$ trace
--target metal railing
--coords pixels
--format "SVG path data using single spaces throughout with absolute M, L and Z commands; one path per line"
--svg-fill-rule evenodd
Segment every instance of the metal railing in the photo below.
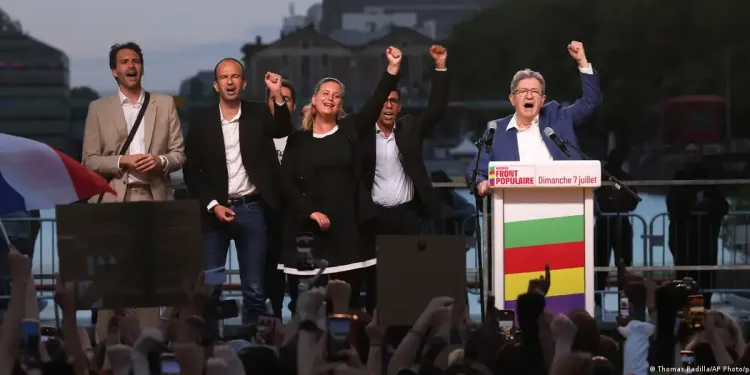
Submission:
M 668 229 L 669 215 L 664 211 L 649 215 L 643 215 L 637 209 L 635 213 L 603 214 L 599 220 L 620 216 L 628 220 L 633 229 L 633 253 L 641 254 L 640 261 L 634 261 L 629 270 L 667 279 L 677 271 L 706 271 L 717 273 L 724 271 L 750 271 L 750 251 L 748 247 L 748 238 L 744 239 L 744 248 L 726 249 L 723 239 L 719 239 L 717 264 L 705 264 L 675 265 L 668 258 Z M 492 251 L 482 251 L 481 255 L 474 251 L 474 237 L 470 234 L 476 234 L 481 241 L 484 250 L 491 242 L 489 227 L 492 215 L 489 211 L 488 199 L 484 199 L 480 214 L 480 228 L 475 228 L 475 216 L 468 215 L 437 224 L 433 222 L 426 225 L 425 233 L 450 233 L 462 235 L 469 233 L 467 240 L 467 287 L 476 294 L 479 277 L 476 266 L 479 256 L 483 256 L 484 290 L 488 291 L 491 287 L 488 271 L 492 255 Z M 2 219 L 4 223 L 38 221 L 41 227 L 34 246 L 34 276 L 40 296 L 47 298 L 54 287 L 56 273 L 58 269 L 56 246 L 56 222 L 54 218 L 44 217 L 40 219 Z M 750 185 L 750 180 L 706 180 L 684 181 L 655 180 L 651 181 L 628 181 L 624 183 L 632 186 L 659 187 L 682 185 Z M 729 212 L 722 223 L 722 233 L 746 233 L 745 237 L 750 237 L 746 228 L 741 231 L 739 227 L 747 227 L 750 222 L 750 211 L 737 210 Z M 228 261 L 228 270 L 229 278 L 226 288 L 229 294 L 236 294 L 239 289 L 239 274 L 234 256 L 229 256 Z M 710 291 L 726 293 L 750 293 L 750 287 L 710 288 Z M 435 188 L 466 189 L 465 185 L 460 183 L 434 183 Z M 616 273 L 616 267 L 610 266 L 595 266 L 595 272 Z M 470 204 L 474 204 L 473 197 L 466 196 Z M 750 286 L 750 276 L 744 285 Z

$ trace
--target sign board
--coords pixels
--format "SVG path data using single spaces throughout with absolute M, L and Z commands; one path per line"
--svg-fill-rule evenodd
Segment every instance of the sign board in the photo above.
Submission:
M 74 295 L 77 309 L 124 308 L 171 306 L 185 303 L 185 282 L 194 283 L 203 267 L 202 235 L 200 226 L 199 207 L 196 201 L 172 201 L 168 202 L 140 202 L 60 205 L 56 207 L 59 266 L 61 280 Z
M 488 170 L 488 182 L 490 188 L 510 188 L 547 187 L 551 188 L 572 187 L 601 187 L 601 169 L 599 161 L 558 161 L 550 164 L 530 164 L 519 162 L 490 162 Z

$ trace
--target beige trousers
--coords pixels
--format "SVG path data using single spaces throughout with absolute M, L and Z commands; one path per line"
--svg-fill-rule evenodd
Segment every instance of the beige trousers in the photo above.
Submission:
M 145 184 L 128 184 L 124 200 L 126 202 L 153 201 L 153 197 L 150 186 Z M 158 328 L 160 316 L 160 308 L 140 308 L 135 310 L 139 320 L 141 328 Z M 115 313 L 111 310 L 99 310 L 97 317 L 96 332 L 99 342 L 106 339 L 108 330 L 109 321 Z M 165 311 L 165 314 L 169 314 L 169 311 Z

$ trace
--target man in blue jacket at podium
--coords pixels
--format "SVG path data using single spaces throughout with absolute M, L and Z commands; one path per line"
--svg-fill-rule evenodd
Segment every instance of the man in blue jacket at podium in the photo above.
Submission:
M 477 191 L 479 196 L 487 196 L 491 193 L 487 181 L 489 161 L 519 161 L 533 163 L 542 163 L 555 160 L 580 160 L 581 156 L 572 150 L 571 158 L 567 157 L 544 132 L 545 128 L 550 127 L 558 137 L 566 139 L 578 147 L 578 143 L 574 128 L 591 116 L 602 101 L 598 75 L 586 58 L 583 43 L 574 40 L 567 47 L 569 54 L 577 63 L 581 78 L 583 96 L 570 106 L 564 106 L 554 101 L 545 104 L 545 80 L 540 73 L 527 69 L 519 71 L 515 74 L 511 82 L 509 100 L 516 110 L 513 115 L 490 122 L 490 127 L 496 129 L 490 152 L 482 152 L 479 161 L 479 169 L 477 177 Z M 477 155 L 467 169 L 466 177 L 467 183 L 471 184 Z

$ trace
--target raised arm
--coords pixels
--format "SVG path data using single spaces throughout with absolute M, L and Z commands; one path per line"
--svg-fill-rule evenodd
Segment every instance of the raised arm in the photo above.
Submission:
M 433 45 L 430 50 L 430 54 L 435 62 L 435 71 L 433 75 L 432 84 L 429 100 L 426 108 L 419 115 L 416 122 L 418 129 L 419 135 L 422 140 L 428 136 L 433 130 L 435 126 L 442 118 L 446 111 L 448 100 L 449 79 L 446 62 L 447 56 L 447 51 L 443 46 Z
M 282 85 L 282 76 L 269 72 L 265 76 L 265 83 L 271 94 L 274 99 L 275 105 L 274 112 L 272 116 L 267 117 L 264 123 L 267 134 L 274 138 L 281 138 L 289 136 L 293 129 L 291 114 L 281 91 Z
M 103 155 L 103 142 L 101 138 L 101 131 L 100 122 L 98 117 L 97 102 L 93 102 L 89 104 L 85 125 L 82 149 L 82 164 L 88 168 L 106 179 L 110 179 L 122 176 L 122 171 L 118 165 L 119 156 L 115 154 L 111 155 Z
M 582 88 L 582 96 L 571 105 L 561 109 L 561 117 L 570 119 L 575 127 L 580 125 L 584 120 L 592 115 L 597 107 L 602 103 L 602 98 L 598 75 L 593 69 L 592 65 L 588 62 L 582 42 L 572 41 L 567 48 L 569 53 L 576 62 L 580 72 Z
M 380 115 L 381 110 L 391 91 L 397 90 L 397 85 L 399 78 L 399 72 L 402 59 L 402 53 L 398 48 L 390 46 L 386 51 L 389 64 L 381 79 L 371 97 L 362 107 L 359 112 L 355 114 L 355 123 L 360 134 L 366 134 L 372 130 Z
M 181 125 L 174 100 L 170 98 L 169 103 L 168 130 L 169 128 L 168 143 L 168 152 L 160 157 L 162 164 L 162 169 L 166 175 L 167 174 L 180 170 L 183 166 L 186 160 L 185 153 L 185 148 Z

